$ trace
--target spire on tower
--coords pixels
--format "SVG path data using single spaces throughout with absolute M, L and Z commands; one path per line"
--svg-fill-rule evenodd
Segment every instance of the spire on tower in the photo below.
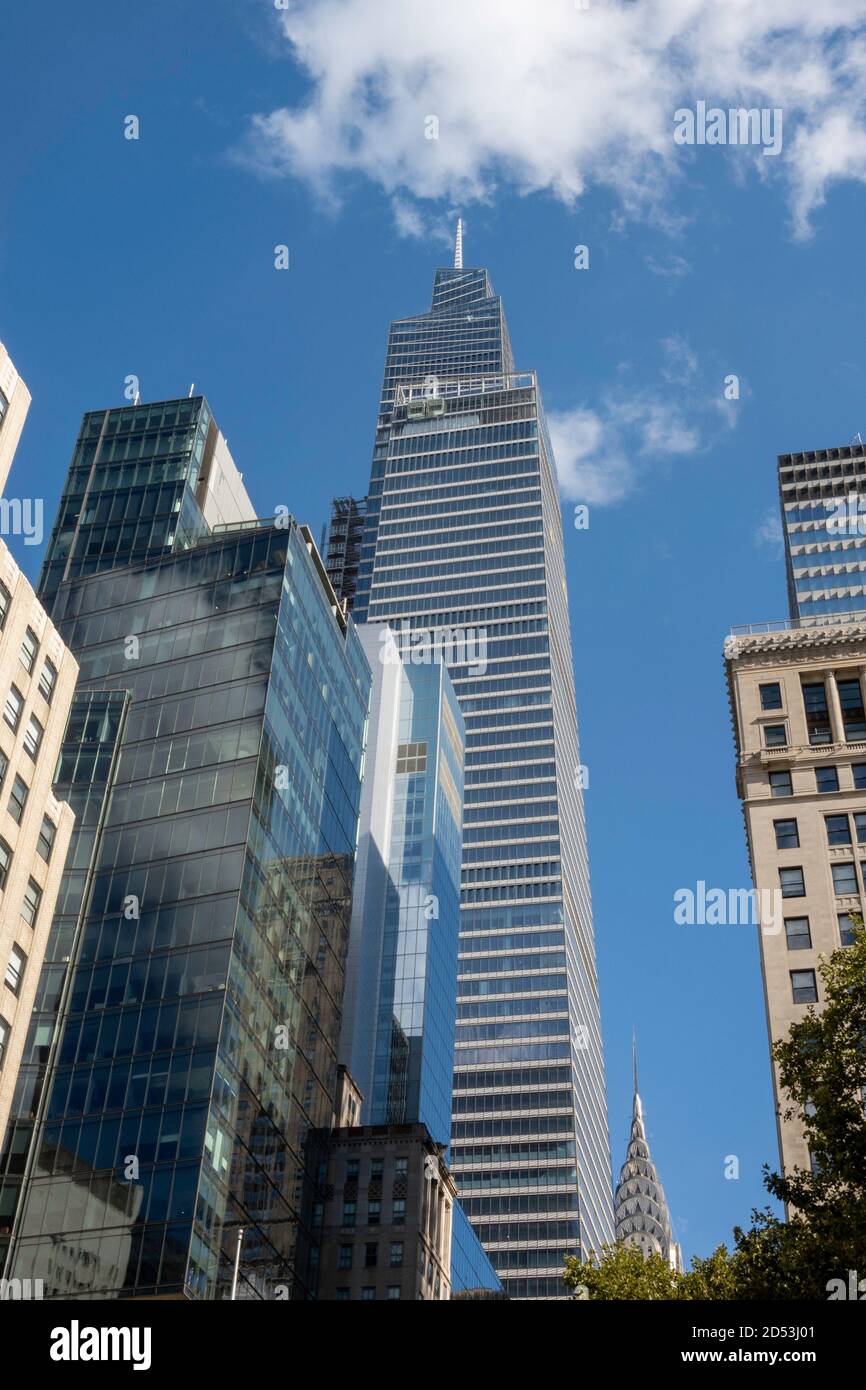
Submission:
M 638 1092 L 638 1079 L 637 1056 L 636 1029 L 633 1027 L 633 1068 L 634 1090 L 635 1096 Z
M 462 218 L 458 218 L 456 233 L 454 264 L 454 269 L 463 269 L 463 225 Z

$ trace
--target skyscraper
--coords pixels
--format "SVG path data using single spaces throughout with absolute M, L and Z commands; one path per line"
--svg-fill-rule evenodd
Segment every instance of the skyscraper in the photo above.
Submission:
M 463 722 L 441 649 L 400 650 L 399 636 L 385 626 L 361 625 L 356 629 L 373 674 L 346 986 L 341 1053 L 364 1097 L 361 1124 L 374 1127 L 379 1147 L 385 1148 L 385 1126 L 405 1160 L 404 1128 L 419 1125 L 446 1157 L 451 1135 L 460 906 L 460 878 L 464 751 Z M 499 1286 L 493 1269 L 446 1178 L 450 1261 L 447 1284 L 456 1289 Z M 357 1238 L 375 1240 L 388 1213 L 378 1192 L 374 1226 L 362 1232 L 359 1225 L 367 1216 L 361 1189 Z M 416 1285 L 422 1298 L 440 1282 L 422 1279 Z M 344 1231 L 340 1242 L 345 1256 L 357 1233 Z M 344 1139 L 349 1146 L 359 1142 L 354 1132 Z
M 437 1144 L 449 1145 L 459 923 L 461 830 L 463 806 L 463 723 L 446 667 L 441 660 L 412 664 L 402 661 L 395 643 L 378 640 L 389 630 L 362 624 L 357 632 L 373 673 L 369 733 L 361 808 L 357 872 L 354 887 L 341 1054 L 364 1098 L 362 1116 L 364 1125 L 424 1123 Z
M 512 1297 L 562 1297 L 561 1267 L 565 1254 L 596 1249 L 613 1237 L 612 1188 L 597 984 L 560 507 L 555 467 L 536 374 L 516 371 L 502 303 L 484 269 L 466 269 L 457 265 L 436 271 L 431 310 L 391 324 L 353 610 L 356 620 L 458 637 L 473 653 L 449 667 L 467 730 L 458 1009 L 452 1161 L 460 1195 Z
M 845 613 L 866 612 L 866 448 L 858 436 L 850 445 L 778 456 L 779 489 L 785 545 L 790 617 L 803 623 Z
M 809 1006 L 823 1004 L 818 966 L 820 955 L 853 944 L 851 913 L 862 916 L 866 910 L 866 868 L 861 851 L 866 839 L 863 795 L 866 790 L 866 450 L 858 439 L 846 446 L 779 456 L 778 469 L 790 618 L 735 627 L 725 642 L 726 673 L 735 738 L 737 792 L 742 800 L 752 878 L 759 897 L 755 904 L 770 1045 L 787 1036 L 791 1024 L 802 1020 Z M 809 1167 L 811 1160 L 802 1118 L 791 1110 L 774 1064 L 773 1075 L 780 1158 L 784 1171 Z
M 638 1088 L 637 1062 L 635 1049 L 632 1123 L 625 1161 L 621 1169 L 615 1195 L 616 1241 L 638 1247 L 645 1256 L 657 1253 L 677 1272 L 682 1272 L 682 1258 L 679 1246 L 674 1239 L 669 1211 L 663 1188 L 653 1161 L 646 1132 L 642 1103 Z
M 226 1297 L 241 1227 L 241 1290 L 247 1298 L 310 1297 L 315 1289 L 318 1237 L 301 1212 L 308 1130 L 331 1122 L 370 674 L 355 633 L 342 616 L 309 533 L 293 521 L 249 522 L 250 504 L 227 455 L 222 459 L 235 519 L 208 526 L 194 448 L 181 447 L 174 512 L 191 520 L 190 532 L 168 531 L 161 493 L 153 514 L 159 520 L 132 564 L 120 564 L 111 518 L 137 528 L 142 496 L 156 499 L 158 458 L 141 456 L 187 425 L 205 446 L 212 420 L 204 402 L 173 401 L 86 416 L 83 436 L 100 441 L 81 480 L 69 479 L 62 506 L 79 496 L 88 519 L 74 520 L 73 573 L 57 578 L 57 550 L 45 564 L 55 620 L 80 660 L 80 682 L 61 756 L 59 784 L 79 815 L 0 1166 L 0 1201 L 9 1212 L 24 1178 L 9 1276 L 44 1280 L 46 1297 Z M 128 462 L 139 435 L 138 463 Z

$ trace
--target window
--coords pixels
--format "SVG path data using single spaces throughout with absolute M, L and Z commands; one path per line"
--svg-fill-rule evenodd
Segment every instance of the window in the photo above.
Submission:
M 788 950 L 810 949 L 812 944 L 808 917 L 785 918 L 785 927 Z
M 396 769 L 397 774 L 406 773 L 424 773 L 427 769 L 427 741 L 413 743 L 398 745 Z
M 350 1291 L 348 1287 L 338 1287 L 335 1291 L 335 1301 L 350 1301 Z
M 361 1301 L 375 1301 L 375 1287 L 366 1286 L 361 1289 Z
M 834 887 L 834 891 L 837 896 L 855 894 L 859 893 L 854 862 L 846 862 L 832 865 L 831 869 Z
M 10 1027 L 6 1020 L 0 1017 L 0 1070 L 2 1070 L 3 1062 L 10 1031 Z
M 400 1156 L 395 1158 L 394 1163 L 394 1172 L 395 1178 L 405 1178 L 408 1173 L 408 1157 Z
M 380 1224 L 381 1214 L 381 1201 L 376 1199 L 371 1199 L 368 1204 L 368 1225 L 376 1225 Z
M 4 628 L 11 601 L 11 595 L 7 587 L 0 581 L 0 630 Z M 2 412 L 0 412 L 0 418 L 2 418 Z M 3 393 L 0 393 L 1 398 Z
M 26 967 L 27 958 L 24 952 L 16 944 L 11 951 L 5 974 L 5 984 L 17 995 L 19 991 Z
M 823 682 L 803 684 L 802 688 L 809 741 L 811 745 L 829 744 L 833 741 L 825 686 Z
M 4 753 L 0 749 L 0 786 L 5 779 L 5 777 L 9 764 L 9 760 Z
M 837 680 L 837 685 L 843 718 L 845 737 L 847 742 L 866 740 L 866 713 L 864 709 L 859 678 L 845 680 Z
M 389 1254 L 389 1263 L 390 1267 L 397 1267 L 402 1266 L 404 1255 L 404 1245 L 402 1241 L 395 1241 L 390 1243 Z
M 12 850 L 5 840 L 0 837 L 0 890 L 4 889 L 8 873 L 12 860 Z
M 52 700 L 57 678 L 57 669 L 49 659 L 45 660 L 38 684 L 38 690 L 49 705 Z
M 6 698 L 3 716 L 8 725 L 15 731 L 17 731 L 23 707 L 23 697 L 18 689 L 13 684 Z
M 787 736 L 785 724 L 764 725 L 764 741 L 766 747 L 783 747 L 787 746 Z
M 790 971 L 792 988 L 793 1002 L 800 1004 L 812 1003 L 817 1002 L 818 997 L 817 993 L 816 976 L 814 970 Z
M 346 1182 L 358 1181 L 360 1164 L 358 1159 L 348 1159 L 346 1165 Z
M 851 844 L 851 835 L 848 815 L 825 816 L 828 843 L 832 845 Z
M 781 688 L 780 683 L 768 683 L 759 685 L 761 708 L 764 710 L 779 710 L 783 707 L 782 703 Z
M 839 790 L 838 769 L 834 766 L 820 767 L 815 769 L 817 791 L 820 793 L 831 793 Z
M 855 790 L 866 790 L 866 764 L 853 764 L 852 769 Z
M 772 797 L 782 797 L 792 795 L 792 781 L 790 771 L 771 771 L 769 775 L 769 779 Z
M 375 1158 L 371 1160 L 370 1169 L 370 1181 L 373 1182 L 382 1179 L 384 1164 L 384 1160 L 380 1158 Z
M 777 849 L 799 848 L 799 842 L 797 822 L 795 819 L 774 821 L 774 827 L 776 839 L 776 845 Z
M 405 1199 L 399 1198 L 394 1198 L 392 1206 L 392 1224 L 404 1224 L 406 1205 Z
M 794 867 L 790 868 L 779 868 L 782 897 L 800 897 L 805 895 L 803 871 L 801 867 Z
M 354 1227 L 356 1223 L 357 1204 L 353 1201 L 349 1202 L 344 1202 L 343 1206 L 342 1223 L 343 1227 Z
M 389 1285 L 387 1288 L 387 1299 L 390 1301 L 396 1301 L 401 1299 L 401 1289 L 399 1285 Z
M 841 946 L 848 947 L 855 944 L 854 931 L 854 924 L 849 913 L 838 913 L 837 918 Z
M 51 855 L 56 834 L 56 826 L 46 814 L 43 819 L 36 847 L 38 853 L 46 862 L 50 862 Z
M 866 843 L 866 813 L 860 813 L 854 814 L 855 831 L 858 845 Z
M 350 1244 L 340 1244 L 338 1258 L 338 1269 L 352 1269 L 353 1246 Z
M 32 673 L 38 652 L 39 642 L 38 638 L 34 631 L 28 626 L 26 629 L 19 656 L 21 662 L 28 674 Z
M 23 742 L 25 752 L 35 761 L 40 747 L 44 731 L 42 725 L 35 716 L 31 715 L 24 733 Z
M 21 915 L 30 926 L 34 926 L 38 913 L 42 895 L 42 890 L 33 879 L 29 879 L 25 892 L 21 911 Z
M 378 1242 L 365 1243 L 365 1257 L 364 1264 L 365 1268 L 373 1268 L 377 1266 L 378 1252 Z
M 16 775 L 11 789 L 8 807 L 9 813 L 16 823 L 20 825 L 24 812 L 29 791 L 28 787 L 21 777 Z

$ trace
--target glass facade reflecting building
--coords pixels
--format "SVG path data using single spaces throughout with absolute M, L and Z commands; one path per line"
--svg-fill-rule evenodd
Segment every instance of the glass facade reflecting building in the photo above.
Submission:
M 813 620 L 822 622 L 836 614 L 866 614 L 866 448 L 857 438 L 853 443 L 835 448 L 778 456 L 778 474 L 786 556 L 790 617 L 808 627 Z
M 391 324 L 353 611 L 357 621 L 432 631 L 473 631 L 481 640 L 485 661 L 454 662 L 449 670 L 465 721 L 466 741 L 460 954 L 452 1164 L 460 1195 L 511 1297 L 562 1297 L 561 1269 L 565 1254 L 597 1249 L 613 1235 L 611 1170 L 561 516 L 553 458 L 536 375 L 516 372 L 503 309 L 484 269 L 437 270 L 431 311 Z
M 402 661 L 396 645 L 379 641 L 386 629 L 361 625 L 357 631 L 374 676 L 345 999 L 342 1056 L 364 1098 L 361 1123 L 375 1125 L 423 1122 L 436 1143 L 449 1145 L 451 1129 L 451 1098 L 460 905 L 460 872 L 463 783 L 463 721 L 444 663 L 414 664 Z
M 10 1124 L 0 1155 L 0 1201 L 9 1221 L 18 1207 L 8 1276 L 43 1279 L 47 1297 L 228 1296 L 238 1226 L 244 1226 L 240 1297 L 309 1297 L 315 1290 L 319 1238 L 302 1210 L 307 1132 L 332 1119 L 370 672 L 352 627 L 343 621 L 308 532 L 293 522 L 217 528 L 180 553 L 158 553 L 108 574 L 68 577 L 54 591 L 54 620 L 78 658 L 82 674 L 61 758 L 58 791 L 76 811 L 76 832 L 58 904 Z M 189 479 L 179 513 L 197 485 Z

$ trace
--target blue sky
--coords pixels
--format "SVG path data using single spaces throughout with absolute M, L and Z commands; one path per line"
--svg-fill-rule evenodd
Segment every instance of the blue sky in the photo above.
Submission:
M 470 27 L 480 99 L 436 51 L 407 97 L 387 30 L 393 0 L 303 3 L 282 17 L 267 0 L 114 0 L 77 6 L 16 6 L 4 20 L 0 124 L 8 131 L 0 190 L 0 333 L 35 398 L 7 495 L 31 494 L 38 477 L 50 525 L 82 412 L 122 401 L 124 377 L 137 373 L 145 400 L 204 390 L 262 514 L 282 503 L 319 533 L 332 494 L 365 491 L 388 320 L 427 308 L 435 265 L 449 262 L 443 234 L 458 208 L 466 218 L 466 264 L 485 264 L 505 300 L 519 368 L 537 368 L 562 447 L 566 543 L 582 753 L 591 774 L 587 802 L 614 1165 L 621 1165 L 629 1126 L 631 1025 L 636 1025 L 651 1142 L 686 1253 L 706 1253 L 764 1200 L 759 1168 L 776 1153 L 757 941 L 750 927 L 675 927 L 673 893 L 700 880 L 726 888 L 749 885 L 722 659 L 722 641 L 731 624 L 786 616 L 783 562 L 772 536 L 776 453 L 842 444 L 866 426 L 863 253 L 864 191 L 855 140 L 821 93 L 777 92 L 756 71 L 747 5 L 719 6 L 744 32 L 702 33 L 696 51 L 736 49 L 738 89 L 785 108 L 790 157 L 731 148 L 665 149 L 658 115 L 700 95 L 726 106 L 730 96 L 710 66 L 699 90 L 656 42 L 645 72 L 641 47 L 615 26 L 606 38 L 624 58 L 617 81 L 654 94 L 632 137 L 602 48 L 573 81 L 558 65 L 504 117 L 495 91 L 521 43 L 484 64 L 483 25 L 503 45 L 529 22 L 526 6 L 480 0 Z M 815 53 L 831 75 L 866 8 L 859 0 L 833 0 L 849 31 L 833 36 L 800 0 L 788 0 L 795 33 L 784 40 L 788 83 Z M 379 73 L 351 105 L 353 133 L 332 135 L 351 64 L 340 69 L 341 44 Z M 435 165 L 417 130 L 415 100 L 444 107 Z M 405 40 L 424 60 L 430 5 L 401 0 L 412 21 Z M 317 88 L 277 26 L 287 18 L 323 84 Z M 253 116 L 300 108 L 325 93 L 307 117 L 251 126 Z M 631 11 L 601 6 L 590 48 Z M 42 551 L 14 542 L 16 557 L 33 577 Z M 591 502 L 589 530 L 570 525 L 576 500 Z M 290 246 L 291 270 L 274 270 L 274 245 Z M 321 17 L 331 22 L 337 57 L 321 46 Z M 740 377 L 740 401 L 724 402 L 724 378 Z M 590 269 L 574 270 L 574 245 L 590 247 Z M 126 115 L 139 115 L 140 140 L 122 138 Z M 740 1159 L 739 1181 L 722 1176 L 729 1154 Z M 561 54 L 555 31 L 533 39 Z

